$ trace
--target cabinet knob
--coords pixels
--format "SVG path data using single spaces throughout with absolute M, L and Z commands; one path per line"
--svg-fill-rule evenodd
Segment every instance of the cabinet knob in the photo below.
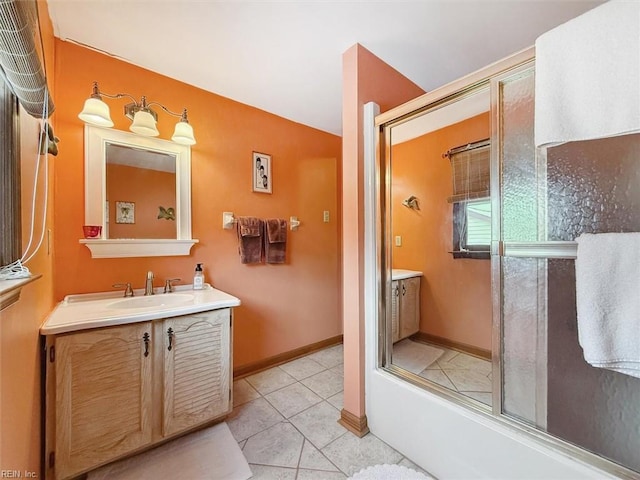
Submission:
M 403 297 L 406 293 L 406 286 L 404 283 L 402 286 L 402 291 Z
M 143 336 L 143 340 L 145 349 L 144 351 L 144 355 L 146 358 L 149 354 L 149 346 L 150 338 L 149 333 L 145 332 Z
M 399 295 L 399 287 L 400 286 L 396 285 L 395 290 L 395 296 L 398 297 Z
M 174 336 L 174 332 L 172 328 L 168 328 L 167 332 L 169 343 L 168 347 L 168 351 L 171 351 L 173 347 L 172 345 Z

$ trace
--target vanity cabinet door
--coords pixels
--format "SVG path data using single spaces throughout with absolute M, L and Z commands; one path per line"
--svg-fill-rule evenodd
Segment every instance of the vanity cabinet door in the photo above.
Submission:
M 117 457 L 151 443 L 152 437 L 152 425 L 151 322 L 132 324 L 58 336 L 55 341 L 56 357 L 55 373 L 56 379 L 56 419 L 55 434 L 56 449 L 55 478 L 67 478 L 107 462 Z
M 419 331 L 420 309 L 420 277 L 411 277 L 400 281 L 399 295 L 400 297 L 400 338 L 405 338 Z
M 231 364 L 230 360 L 231 330 L 231 309 L 222 309 L 163 320 L 164 378 L 163 427 L 162 435 L 167 436 L 185 430 L 230 412 L 231 408 L 230 393 Z

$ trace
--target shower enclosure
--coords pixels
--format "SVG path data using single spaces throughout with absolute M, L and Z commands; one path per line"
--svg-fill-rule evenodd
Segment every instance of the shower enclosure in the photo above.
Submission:
M 415 100 L 409 106 L 376 118 L 379 140 L 380 267 L 382 275 L 378 366 L 402 379 L 528 433 L 536 439 L 581 460 L 625 478 L 637 478 L 640 473 L 640 379 L 587 365 L 578 342 L 575 297 L 575 238 L 583 233 L 640 231 L 640 134 L 566 144 L 544 150 L 534 147 L 534 60 L 521 58 L 507 68 L 491 71 L 470 83 L 463 78 L 438 99 L 421 103 Z M 487 111 L 491 153 L 490 168 L 490 261 L 477 259 L 464 262 L 490 262 L 490 286 L 487 300 L 492 309 L 490 358 L 491 401 L 446 387 L 434 373 L 410 371 L 393 358 L 395 347 L 391 330 L 392 268 L 412 268 L 411 262 L 421 257 L 422 286 L 428 293 L 421 308 L 420 331 L 411 338 L 417 341 L 434 338 L 422 330 L 433 329 L 439 311 L 453 311 L 452 307 L 443 303 L 435 311 L 427 302 L 445 302 L 437 292 L 456 288 L 456 281 L 443 282 L 443 277 L 434 278 L 432 265 L 452 252 L 443 251 L 437 237 L 425 237 L 424 244 L 399 242 L 396 237 L 408 235 L 398 227 L 409 212 L 416 225 L 423 216 L 429 219 L 418 230 L 435 228 L 443 239 L 457 228 L 451 218 L 439 217 L 440 225 L 432 225 L 436 218 L 431 211 L 442 207 L 432 191 L 443 187 L 439 179 L 416 194 L 406 188 L 419 189 L 407 176 L 393 177 L 405 168 L 404 132 L 419 123 L 437 123 L 428 132 L 444 133 L 437 119 L 446 108 L 462 107 L 471 97 L 480 98 L 485 92 L 491 96 Z M 410 212 L 400 202 L 410 193 L 417 197 L 421 212 Z M 427 167 L 429 142 L 425 140 L 413 164 Z M 444 126 L 457 125 L 484 112 L 480 109 L 473 114 L 460 114 Z M 426 138 L 426 130 L 416 131 L 413 138 Z M 439 332 L 455 330 L 450 326 L 440 328 Z M 451 262 L 450 269 L 463 264 Z

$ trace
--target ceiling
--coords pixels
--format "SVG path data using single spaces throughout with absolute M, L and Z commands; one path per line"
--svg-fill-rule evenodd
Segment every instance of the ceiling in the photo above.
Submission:
M 225 0 L 47 0 L 56 37 L 75 42 L 106 52 L 131 63 L 220 95 L 330 133 L 342 135 L 342 53 L 358 42 L 427 92 L 533 44 L 540 34 L 602 3 L 595 0 L 426 0 L 419 1 L 325 0 L 306 1 L 286 0 Z

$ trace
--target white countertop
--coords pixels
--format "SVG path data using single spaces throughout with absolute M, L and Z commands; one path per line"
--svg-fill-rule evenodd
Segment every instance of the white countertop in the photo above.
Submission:
M 138 289 L 134 298 L 124 298 L 122 291 L 75 295 L 69 295 L 54 308 L 40 328 L 40 334 L 47 335 L 65 333 L 85 329 L 126 324 L 195 313 L 217 309 L 240 306 L 241 301 L 235 297 L 205 284 L 205 288 L 201 290 L 193 290 L 191 285 L 175 286 L 175 293 L 162 294 L 160 289 L 156 289 L 159 293 L 151 297 L 143 297 Z M 127 301 L 132 300 L 139 304 L 147 298 L 157 302 L 157 306 L 139 306 L 135 308 L 124 308 Z
M 423 273 L 419 271 L 416 271 L 404 269 L 392 269 L 392 280 L 400 280 L 415 277 L 419 277 L 423 275 Z

